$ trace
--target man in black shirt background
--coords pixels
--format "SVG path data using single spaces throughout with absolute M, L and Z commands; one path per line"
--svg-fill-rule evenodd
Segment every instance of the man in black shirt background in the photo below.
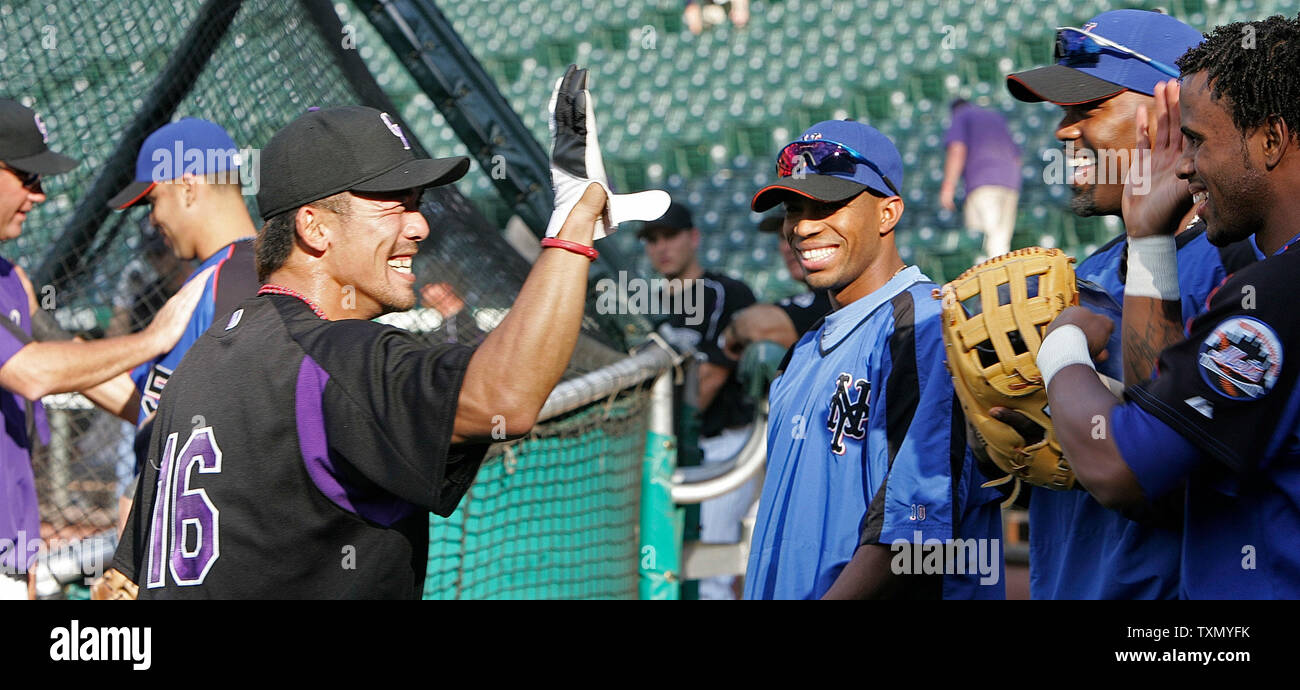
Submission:
M 666 307 L 657 328 L 658 333 L 676 349 L 694 348 L 699 368 L 698 408 L 701 412 L 700 443 L 704 463 L 719 462 L 734 456 L 746 440 L 755 410 L 735 374 L 736 362 L 723 354 L 720 336 L 736 313 L 756 302 L 753 292 L 742 282 L 703 268 L 697 255 L 701 237 L 686 206 L 674 202 L 662 217 L 646 223 L 639 232 L 654 270 L 670 281 L 660 305 Z M 742 517 L 754 499 L 756 486 L 752 480 L 731 493 L 700 504 L 701 543 L 734 543 L 740 541 Z M 734 576 L 701 579 L 700 599 L 735 599 Z M 675 291 L 692 292 L 696 298 L 683 294 L 670 294 Z

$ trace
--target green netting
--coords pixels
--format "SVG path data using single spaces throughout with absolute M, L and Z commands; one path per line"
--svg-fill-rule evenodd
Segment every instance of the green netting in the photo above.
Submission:
M 17 99 L 37 111 L 46 123 L 51 148 L 81 160 L 72 172 L 42 179 L 49 200 L 33 208 L 18 238 L 0 247 L 0 254 L 26 268 L 43 295 L 40 275 L 53 256 L 70 274 L 55 293 L 53 316 L 67 329 L 91 338 L 139 330 L 195 265 L 175 259 L 148 225 L 148 208 L 138 207 L 126 212 L 102 212 L 88 251 L 66 257 L 51 253 L 79 209 L 90 190 L 137 114 L 155 107 L 150 100 L 157 78 L 174 55 L 192 49 L 181 42 L 200 15 L 201 3 L 92 0 L 78 3 L 0 2 L 0 95 Z M 311 105 L 333 106 L 357 101 L 329 57 L 329 52 L 297 2 L 250 0 L 242 6 L 209 59 L 185 70 L 182 86 L 189 87 L 173 116 L 198 116 L 221 123 L 240 147 L 260 148 L 278 128 Z M 63 538 L 80 537 L 116 525 L 117 497 L 131 479 L 133 427 L 99 410 L 82 409 L 82 401 L 67 396 L 45 400 L 54 436 L 51 445 L 33 458 L 44 529 Z M 255 200 L 245 197 L 256 220 Z
M 647 392 L 638 389 L 608 402 L 597 403 L 563 418 L 539 426 L 529 437 L 494 447 L 461 507 L 448 519 L 430 518 L 430 556 L 424 594 L 425 599 L 600 599 L 637 597 L 641 468 L 647 429 Z

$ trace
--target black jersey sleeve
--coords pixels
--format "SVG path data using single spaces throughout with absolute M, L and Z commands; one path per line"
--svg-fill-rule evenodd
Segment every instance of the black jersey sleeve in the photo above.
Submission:
M 458 344 L 429 345 L 424 339 L 399 329 L 360 321 L 351 326 L 330 329 L 329 340 L 313 348 L 327 377 L 322 387 L 322 410 L 330 455 L 392 495 L 445 517 L 451 514 L 473 481 L 489 444 L 452 444 L 453 426 L 462 382 L 473 349 Z
M 705 315 L 704 332 L 699 344 L 697 350 L 708 362 L 733 370 L 737 362 L 726 356 L 721 345 L 721 336 L 736 313 L 757 302 L 752 291 L 744 283 L 727 277 L 708 273 L 702 280 L 705 290 L 705 303 L 711 306 Z
M 1300 322 L 1293 317 L 1293 299 L 1288 296 L 1290 279 L 1300 268 L 1300 252 L 1290 252 L 1247 267 L 1228 279 L 1212 296 L 1207 311 L 1191 323 L 1188 338 L 1160 353 L 1157 377 L 1126 390 L 1127 397 L 1232 470 L 1240 471 L 1261 461 L 1271 444 L 1294 391 L 1300 355 L 1294 348 L 1300 343 Z

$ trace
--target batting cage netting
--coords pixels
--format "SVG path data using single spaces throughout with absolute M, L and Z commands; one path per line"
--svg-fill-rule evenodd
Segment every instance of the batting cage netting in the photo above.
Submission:
M 433 525 L 425 597 L 435 599 L 533 598 L 636 598 L 639 546 L 636 532 L 625 528 L 637 523 L 640 508 L 641 466 L 647 428 L 647 395 L 640 391 L 588 407 L 562 420 L 546 425 L 528 440 L 495 446 L 469 493 L 451 518 Z
M 378 91 L 405 117 L 418 142 L 446 141 L 452 134 L 373 27 L 358 3 L 273 0 L 232 1 L 88 0 L 80 3 L 0 2 L 0 90 L 43 116 L 51 148 L 81 161 L 72 172 L 42 180 L 49 200 L 33 209 L 20 236 L 0 251 L 30 273 L 39 301 L 66 330 L 88 339 L 139 331 L 193 270 L 196 263 L 178 261 L 149 221 L 147 205 L 111 212 L 105 202 L 132 180 L 139 144 L 155 128 L 184 116 L 207 118 L 225 127 L 244 155 L 244 193 L 255 220 L 258 153 L 274 132 L 310 107 L 373 102 Z M 431 519 L 431 549 L 425 593 L 427 598 L 636 597 L 639 494 L 648 394 L 643 387 L 625 391 L 538 425 L 530 437 L 494 447 L 476 484 L 452 519 Z M 502 236 L 497 219 L 489 221 L 454 187 L 427 192 L 422 205 L 432 231 L 415 261 L 418 308 L 386 319 L 434 340 L 477 344 L 506 314 L 530 265 Z M 132 493 L 134 428 L 73 393 L 44 399 L 52 440 L 33 454 L 44 540 L 49 544 L 112 543 L 120 495 Z M 606 319 L 591 308 L 567 379 L 623 359 L 628 337 L 644 330 L 639 321 Z M 58 583 L 48 577 L 41 582 L 41 595 L 84 597 L 81 578 Z

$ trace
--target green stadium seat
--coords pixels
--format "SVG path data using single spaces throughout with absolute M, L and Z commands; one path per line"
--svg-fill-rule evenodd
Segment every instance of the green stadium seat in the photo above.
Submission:
M 943 165 L 941 138 L 948 120 L 947 103 L 958 86 L 1007 114 L 1024 152 L 1025 178 L 1017 240 L 1038 244 L 1044 234 L 1057 234 L 1061 245 L 1084 246 L 1107 234 L 1106 227 L 1066 216 L 1067 188 L 1042 183 L 1039 151 L 1058 146 L 1050 133 L 1056 111 L 1018 105 L 1005 93 L 1004 76 L 1014 69 L 1041 64 L 1051 56 L 1050 30 L 1042 26 L 1076 21 L 1086 12 L 1063 0 L 1016 8 L 1000 1 L 808 0 L 802 2 L 754 1 L 750 28 L 738 31 L 725 22 L 697 37 L 683 31 L 679 0 L 529 0 L 519 3 L 500 1 L 449 4 L 447 12 L 539 140 L 546 141 L 545 115 L 536 104 L 546 100 L 557 68 L 579 54 L 591 65 L 604 112 L 601 134 L 611 181 L 622 189 L 656 185 L 698 197 L 701 218 L 716 213 L 719 243 L 709 251 L 739 254 L 732 267 L 759 275 L 754 281 L 776 286 L 779 267 L 766 266 L 749 230 L 748 196 L 771 177 L 771 157 L 778 146 L 815 121 L 847 116 L 873 123 L 895 139 L 907 163 L 908 232 L 899 232 L 900 250 L 921 253 L 938 279 L 978 251 L 978 241 L 959 229 L 960 217 L 937 208 L 936 194 Z M 944 44 L 943 26 L 964 28 L 955 50 Z M 654 26 L 654 46 L 640 44 L 641 26 Z M 1207 3 L 1186 1 L 1175 8 L 1193 11 Z M 917 238 L 922 228 L 930 228 L 929 245 Z M 407 85 L 406 75 L 393 74 L 389 82 Z M 435 136 L 437 148 L 452 144 Z M 1253 0 L 1257 10 L 1272 3 Z
M 912 75 L 909 81 L 910 97 L 918 101 L 923 99 L 942 100 L 946 99 L 948 92 L 947 82 L 948 72 L 919 72 Z

